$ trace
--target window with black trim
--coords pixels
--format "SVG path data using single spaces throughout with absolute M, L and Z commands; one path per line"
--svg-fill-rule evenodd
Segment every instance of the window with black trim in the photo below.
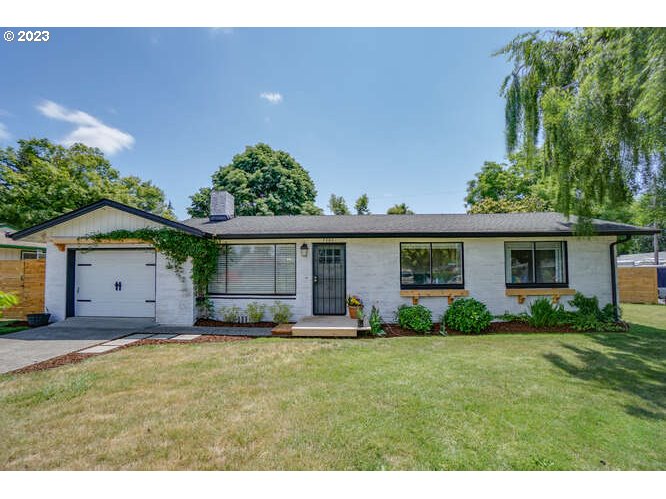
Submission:
M 463 261 L 463 243 L 400 243 L 400 278 L 401 288 L 406 289 L 431 288 L 462 288 L 464 284 Z
M 565 241 L 543 241 L 539 242 L 505 242 L 505 270 L 507 287 L 536 287 L 543 286 L 566 287 L 568 282 L 567 269 L 567 247 Z
M 21 253 L 21 259 L 23 260 L 40 259 L 44 259 L 45 257 L 45 251 L 43 250 L 22 250 Z
M 217 273 L 209 283 L 208 290 L 210 294 L 247 295 L 296 295 L 296 244 L 228 244 L 221 247 L 218 259 Z

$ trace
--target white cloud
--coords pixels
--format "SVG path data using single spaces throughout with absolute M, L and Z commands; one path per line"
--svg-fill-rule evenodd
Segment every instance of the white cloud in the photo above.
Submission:
M 71 110 L 54 102 L 47 100 L 38 105 L 37 109 L 46 117 L 74 124 L 78 126 L 61 141 L 68 146 L 78 142 L 83 143 L 91 147 L 96 147 L 107 154 L 112 155 L 122 150 L 131 148 L 136 140 L 130 134 L 108 126 L 96 118 L 80 110 Z
M 11 135 L 8 130 L 6 126 L 2 123 L 0 123 L 0 141 L 5 141 L 10 139 Z
M 264 92 L 260 94 L 260 98 L 264 99 L 273 104 L 277 104 L 283 101 L 283 95 L 278 92 Z
M 210 34 L 214 37 L 218 35 L 218 34 L 227 35 L 231 35 L 235 32 L 233 28 L 225 27 L 212 27 L 214 28 L 210 28 Z

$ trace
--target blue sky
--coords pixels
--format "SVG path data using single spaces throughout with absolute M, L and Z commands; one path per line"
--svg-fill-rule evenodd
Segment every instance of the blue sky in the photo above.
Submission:
M 511 65 L 491 54 L 523 29 L 52 29 L 48 43 L 0 42 L 0 60 L 3 70 L 0 94 L 0 145 L 11 145 L 19 138 L 44 137 L 63 143 L 79 140 L 103 147 L 114 166 L 124 175 L 132 174 L 151 180 L 163 189 L 180 217 L 185 217 L 190 194 L 210 182 L 210 175 L 248 145 L 263 142 L 292 154 L 310 173 L 319 192 L 317 204 L 325 208 L 331 192 L 344 196 L 350 206 L 363 191 L 369 195 L 371 212 L 382 213 L 394 203 L 405 202 L 417 213 L 463 213 L 466 183 L 486 160 L 504 159 L 503 102 L 498 89 Z

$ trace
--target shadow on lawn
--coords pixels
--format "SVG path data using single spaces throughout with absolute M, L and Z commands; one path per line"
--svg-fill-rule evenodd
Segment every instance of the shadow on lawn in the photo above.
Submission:
M 582 380 L 594 382 L 605 388 L 637 396 L 645 402 L 645 406 L 633 405 L 625 405 L 627 413 L 637 417 L 661 420 L 666 420 L 666 331 L 659 329 L 635 325 L 630 333 L 591 334 L 590 338 L 603 348 L 581 348 L 567 343 L 562 346 L 575 354 L 578 362 L 572 362 L 558 354 L 547 354 L 543 356 L 563 371 Z

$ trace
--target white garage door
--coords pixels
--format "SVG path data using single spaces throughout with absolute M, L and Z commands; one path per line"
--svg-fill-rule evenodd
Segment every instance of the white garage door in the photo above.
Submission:
M 80 250 L 76 252 L 75 299 L 76 309 L 75 316 L 143 317 L 155 317 L 155 268 L 156 256 L 154 250 L 139 250 L 94 250 L 86 251 Z

